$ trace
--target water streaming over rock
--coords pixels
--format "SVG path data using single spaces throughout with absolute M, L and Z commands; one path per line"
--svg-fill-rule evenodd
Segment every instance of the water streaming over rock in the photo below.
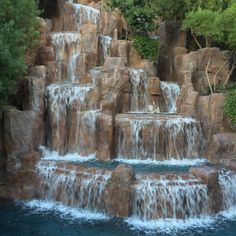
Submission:
M 94 24 L 98 26 L 99 26 L 100 22 L 100 11 L 94 8 L 87 6 L 79 4 L 71 3 L 72 6 L 75 10 L 75 17 L 77 29 L 79 31 L 81 26 L 84 24 L 89 22 Z
M 236 204 L 236 174 L 231 172 L 224 172 L 226 173 L 221 173 L 219 176 L 219 181 L 221 188 L 223 196 L 223 209 L 226 210 Z
M 130 115 L 126 116 L 119 115 L 116 120 L 116 131 L 117 145 L 116 143 L 117 156 L 128 159 L 136 159 L 143 160 L 147 159 L 158 160 L 179 159 L 193 159 L 202 157 L 204 152 L 204 140 L 202 130 L 199 122 L 191 118 L 184 118 L 180 117 L 174 118 L 164 119 L 160 117 L 144 116 L 144 119 L 140 115 L 140 119 L 134 118 Z
M 108 56 L 110 56 L 111 42 L 112 44 L 112 38 L 109 36 L 104 35 L 100 35 L 100 43 L 102 51 L 102 58 L 103 56 L 102 60 L 105 61 L 105 58 Z
M 176 113 L 177 112 L 176 103 L 178 97 L 180 93 L 180 88 L 178 84 L 170 82 L 161 81 L 160 85 L 162 93 L 162 98 L 163 102 L 162 107 L 164 108 L 162 108 L 164 112 L 172 113 Z
M 147 82 L 147 76 L 146 72 L 142 69 L 129 68 L 129 73 L 130 79 L 132 86 L 131 105 L 131 111 L 139 111 L 137 112 L 144 111 L 148 111 L 149 107 L 148 108 L 148 104 Z
M 139 179 L 134 191 L 133 212 L 133 217 L 135 217 L 144 220 L 150 220 L 164 218 L 190 218 L 197 217 L 201 215 L 207 215 L 209 212 L 209 205 L 208 190 L 206 185 L 200 182 L 193 176 L 188 177 L 188 179 L 184 179 L 179 176 L 171 176 L 171 179 L 169 179 L 164 176 L 160 176 L 159 179 L 145 178 L 147 179 Z
M 86 36 L 81 40 L 83 30 L 82 26 L 88 23 L 100 27 L 100 11 L 90 7 L 75 3 L 71 0 L 67 4 L 69 13 L 73 8 L 71 17 L 75 23 L 77 32 L 51 33 L 51 41 L 55 52 L 57 71 L 57 83 L 49 85 L 46 90 L 46 113 L 47 127 L 46 142 L 48 150 L 53 153 L 53 158 L 45 157 L 38 162 L 37 169 L 40 177 L 39 181 L 40 197 L 47 200 L 60 201 L 66 204 L 91 210 L 103 212 L 107 210 L 105 199 L 114 199 L 105 197 L 107 182 L 111 175 L 109 171 L 84 167 L 68 162 L 75 161 L 74 157 L 66 160 L 67 156 L 76 154 L 80 157 L 95 157 L 98 144 L 98 123 L 98 118 L 102 112 L 98 111 L 100 103 L 99 78 L 102 67 L 96 67 L 88 66 L 89 62 L 82 58 L 98 58 L 85 47 L 87 40 Z M 165 116 L 141 114 L 149 111 L 149 100 L 148 87 L 150 83 L 147 73 L 142 69 L 129 68 L 129 75 L 131 86 L 131 101 L 130 110 L 135 114 L 118 114 L 115 119 L 115 132 L 116 152 L 117 156 L 127 159 L 144 160 L 149 159 L 153 160 L 188 159 L 202 158 L 204 151 L 204 140 L 200 124 L 194 119 L 175 115 Z M 142 220 L 149 220 L 163 218 L 189 218 L 209 214 L 207 186 L 192 176 L 184 177 L 175 175 L 171 177 L 162 176 L 154 177 L 150 174 L 139 174 L 132 184 L 132 202 L 126 205 L 132 205 L 133 216 Z M 163 111 L 169 113 L 176 113 L 176 101 L 181 89 L 176 83 L 161 82 L 161 87 L 163 102 Z M 110 53 L 112 38 L 104 35 L 98 35 L 99 29 L 94 35 L 96 46 L 99 39 L 101 49 L 100 56 L 103 62 Z M 221 184 L 224 189 L 225 208 L 236 202 L 234 194 L 229 197 L 228 182 L 234 186 L 228 179 L 221 177 Z M 84 69 L 85 79 L 80 77 L 78 71 Z M 108 130 L 103 136 L 110 135 Z M 96 62 L 94 66 L 104 64 Z M 88 83 L 82 84 L 83 79 Z
M 80 43 L 79 41 L 80 37 L 79 33 L 75 32 L 61 32 L 59 33 L 52 33 L 51 36 L 52 44 L 54 49 L 57 65 L 57 80 L 60 81 L 67 81 L 74 82 L 77 80 L 76 73 L 76 69 L 80 53 Z
M 96 90 L 93 96 L 94 91 L 92 87 L 88 86 L 82 87 L 78 85 L 68 84 L 54 84 L 47 87 L 47 121 L 48 125 L 47 144 L 51 150 L 55 150 L 62 154 L 66 154 L 68 152 L 77 152 L 82 155 L 89 155 L 96 152 L 96 127 L 95 129 L 96 122 L 96 118 L 98 114 L 97 107 Z M 95 96 L 95 99 L 90 99 Z
M 47 161 L 41 160 L 37 165 L 37 169 L 39 173 L 40 177 L 40 190 L 41 198 L 48 200 L 60 201 L 66 204 L 87 209 L 94 211 L 99 211 L 101 212 L 105 210 L 104 193 L 105 188 L 107 181 L 110 176 L 110 173 L 102 170 L 89 170 L 82 167 L 72 165 L 68 164 L 51 161 Z

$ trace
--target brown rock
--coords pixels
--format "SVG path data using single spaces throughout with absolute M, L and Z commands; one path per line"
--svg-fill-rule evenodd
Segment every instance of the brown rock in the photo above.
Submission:
M 37 112 L 42 115 L 43 115 L 44 111 L 45 87 L 45 80 L 44 78 L 28 76 L 22 81 L 23 85 L 24 91 L 23 110 L 29 110 Z
M 209 148 L 210 152 L 210 158 L 214 160 L 219 160 L 224 158 L 235 157 L 236 155 L 236 134 L 234 133 L 221 133 L 217 134 L 214 134 L 212 138 L 212 141 Z
M 37 113 L 33 111 L 20 111 L 12 109 L 4 112 L 4 137 L 6 152 L 9 161 L 12 159 L 18 162 L 18 155 L 33 151 L 43 144 L 43 121 L 41 117 Z
M 207 184 L 209 196 L 210 210 L 211 208 L 212 213 L 217 213 L 223 209 L 222 203 L 222 199 L 223 197 L 219 183 L 219 174 L 218 170 L 208 166 L 204 166 L 200 167 L 194 167 L 190 169 L 190 173 L 194 174 L 196 176 L 202 180 L 203 182 Z
M 125 62 L 124 58 L 116 57 L 107 57 L 104 64 L 103 70 L 105 71 L 109 71 L 114 70 L 115 67 L 125 67 Z
M 112 115 L 110 114 L 102 113 L 98 118 L 97 127 L 98 137 L 97 154 L 96 156 L 98 160 L 102 160 L 106 161 L 111 160 L 114 156 L 113 143 L 113 139 L 114 119 Z
M 112 175 L 107 184 L 106 189 L 105 197 L 106 199 L 106 208 L 108 213 L 118 217 L 127 217 L 131 215 L 132 207 L 132 185 L 135 179 L 134 174 L 134 172 L 131 167 L 130 167 L 126 165 L 119 165 L 112 173 Z
M 222 51 L 218 48 L 204 48 L 197 51 L 191 52 L 188 54 L 180 54 L 176 56 L 175 61 L 175 69 L 178 74 L 184 71 L 191 71 L 191 78 L 195 91 L 199 92 L 200 95 L 208 95 L 210 91 L 206 73 L 207 66 L 210 58 L 211 58 L 207 73 L 208 73 L 211 85 L 213 86 L 214 82 L 214 78 L 217 73 L 217 77 L 215 81 L 216 85 L 217 86 L 224 83 L 229 73 L 229 65 L 228 60 L 230 56 L 229 52 Z M 222 68 L 223 64 L 225 66 Z
M 114 57 L 120 57 L 124 59 L 125 64 L 128 64 L 128 56 L 129 48 L 129 44 L 127 40 L 113 40 L 111 47 L 111 56 Z
M 38 65 L 45 65 L 49 62 L 51 62 L 55 60 L 54 51 L 52 47 L 45 46 L 41 46 L 38 50 L 38 52 L 36 58 L 35 64 Z

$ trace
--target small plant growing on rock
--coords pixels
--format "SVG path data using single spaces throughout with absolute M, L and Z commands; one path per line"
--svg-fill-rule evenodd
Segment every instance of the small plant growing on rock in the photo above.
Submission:
M 234 125 L 236 125 L 236 90 L 232 91 L 231 91 L 227 93 L 225 98 L 224 105 L 224 114 L 229 118 L 231 123 Z

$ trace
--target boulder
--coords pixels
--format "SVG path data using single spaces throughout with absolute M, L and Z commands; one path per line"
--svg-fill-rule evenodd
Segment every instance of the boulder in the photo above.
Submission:
M 208 188 L 209 200 L 210 208 L 212 212 L 213 213 L 217 213 L 223 209 L 222 203 L 223 197 L 219 183 L 219 171 L 211 167 L 207 166 L 203 166 L 199 167 L 194 167 L 190 169 L 190 173 L 191 173 L 200 179 L 206 184 Z
M 230 53 L 226 51 L 222 51 L 218 48 L 205 48 L 186 54 L 180 54 L 175 57 L 175 70 L 177 71 L 177 75 L 183 71 L 191 71 L 191 78 L 194 89 L 197 93 L 198 91 L 200 95 L 208 95 L 210 91 L 209 84 L 208 85 L 207 75 L 208 74 L 212 87 L 214 83 L 214 78 L 217 74 L 215 81 L 216 86 L 223 84 L 228 76 L 229 72 L 230 65 L 229 63 Z M 209 67 L 208 65 L 209 62 Z M 207 73 L 206 72 L 207 69 Z
M 119 165 L 112 173 L 111 177 L 108 181 L 105 194 L 106 206 L 107 212 L 112 215 L 119 217 L 128 217 L 131 215 L 132 211 L 132 185 L 135 179 L 134 172 L 130 166 L 126 165 Z
M 220 161 L 222 159 L 232 157 L 236 157 L 236 133 L 217 133 L 219 134 L 214 134 L 212 138 L 212 141 L 209 148 L 210 152 L 210 157 L 212 160 L 216 160 Z
M 129 42 L 126 40 L 113 40 L 111 47 L 111 56 L 114 57 L 120 57 L 124 59 L 125 64 L 128 64 L 128 58 L 129 46 Z
M 113 145 L 114 139 L 113 141 L 114 120 L 113 115 L 108 113 L 102 113 L 98 118 L 97 125 L 96 129 L 97 129 L 98 136 L 97 141 L 98 139 L 96 158 L 99 160 L 107 161 L 112 159 L 114 156 L 114 149 Z
M 45 65 L 49 62 L 51 62 L 55 60 L 54 49 L 52 47 L 46 46 L 42 46 L 38 48 L 38 50 L 35 63 L 37 65 Z
M 43 133 L 44 127 L 42 118 L 36 112 L 32 111 L 21 111 L 14 109 L 9 109 L 4 114 L 4 138 L 6 153 L 8 160 L 15 160 L 16 164 L 19 164 L 18 156 L 35 150 L 43 144 Z
M 118 57 L 107 57 L 104 64 L 103 69 L 103 71 L 112 71 L 115 69 L 113 68 L 121 67 L 123 67 L 121 68 L 125 67 L 126 64 L 124 58 Z
M 29 110 L 37 112 L 42 115 L 44 115 L 43 114 L 45 110 L 44 104 L 45 100 L 45 91 L 46 89 L 45 80 L 44 78 L 29 76 L 28 76 L 22 81 L 24 94 L 23 99 L 23 110 Z

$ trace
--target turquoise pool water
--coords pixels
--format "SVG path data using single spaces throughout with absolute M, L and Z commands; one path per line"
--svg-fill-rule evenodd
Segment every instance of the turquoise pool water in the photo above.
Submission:
M 236 236 L 236 209 L 231 209 L 231 211 L 220 214 L 214 217 L 207 217 L 200 219 L 193 219 L 188 221 L 162 220 L 151 222 L 140 222 L 135 219 L 126 219 L 110 218 L 102 214 L 98 214 L 64 206 L 60 204 L 40 201 L 22 202 L 15 202 L 4 200 L 0 200 L 0 235 L 3 236 L 123 236 L 150 235 L 165 236 L 169 235 L 184 236 L 214 236 Z

